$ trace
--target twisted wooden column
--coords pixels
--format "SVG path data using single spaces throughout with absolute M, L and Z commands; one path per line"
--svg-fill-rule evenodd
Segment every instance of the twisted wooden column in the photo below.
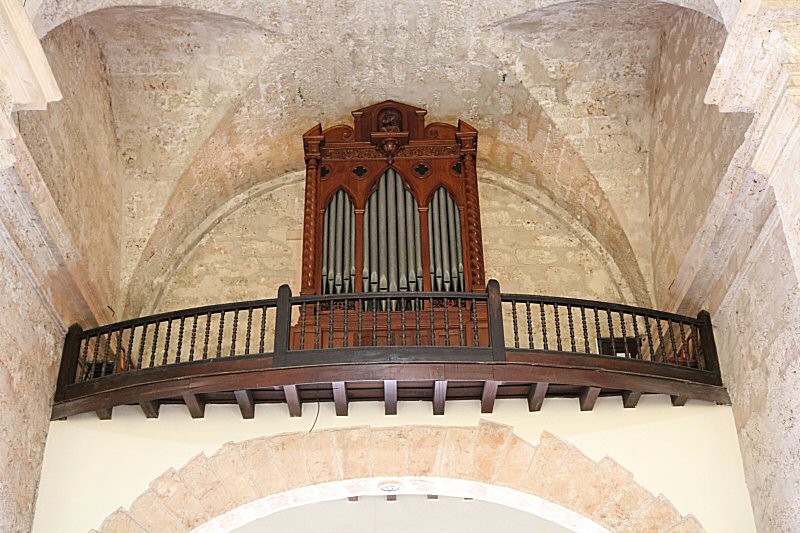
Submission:
M 465 187 L 466 220 L 468 257 L 470 269 L 472 291 L 483 291 L 485 287 L 485 277 L 479 202 L 474 152 L 462 155 L 462 163 L 464 171 Z
M 317 230 L 316 226 L 317 218 L 317 183 L 319 164 L 319 159 L 315 157 L 309 157 L 306 162 L 305 203 L 303 238 L 302 273 L 302 285 L 301 294 L 315 294 L 315 269 L 316 237 Z

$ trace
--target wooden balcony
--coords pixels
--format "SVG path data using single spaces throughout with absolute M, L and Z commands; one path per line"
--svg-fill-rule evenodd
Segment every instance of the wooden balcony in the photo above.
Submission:
M 113 406 L 139 404 L 147 417 L 157 417 L 160 404 L 184 403 L 193 417 L 202 417 L 206 403 L 239 404 L 243 418 L 253 418 L 256 403 L 287 403 L 290 416 L 300 416 L 302 402 L 333 401 L 338 415 L 346 415 L 350 401 L 384 401 L 387 414 L 396 414 L 398 400 L 431 401 L 434 414 L 444 414 L 445 400 L 480 399 L 482 412 L 491 412 L 496 398 L 526 398 L 531 411 L 540 410 L 544 397 L 577 397 L 581 410 L 591 410 L 599 395 L 620 395 L 625 407 L 635 407 L 641 394 L 667 394 L 677 407 L 692 399 L 726 404 L 730 401 L 721 381 L 711 322 L 706 311 L 694 318 L 623 305 L 574 299 L 501 293 L 497 281 L 490 281 L 484 293 L 388 293 L 293 297 L 289 286 L 281 286 L 275 299 L 222 304 L 134 319 L 85 331 L 75 324 L 70 328 L 65 341 L 52 416 L 53 420 L 94 410 L 101 418 L 111 418 Z

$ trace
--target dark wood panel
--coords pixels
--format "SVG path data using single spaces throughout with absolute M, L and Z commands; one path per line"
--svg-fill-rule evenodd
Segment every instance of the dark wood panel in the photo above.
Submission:
M 147 418 L 158 418 L 159 414 L 160 403 L 157 401 L 142 401 L 138 403 Z
M 580 393 L 579 399 L 580 401 L 580 407 L 581 411 L 590 411 L 593 409 L 602 388 L 596 387 L 583 387 Z
M 635 391 L 622 391 L 623 404 L 624 408 L 635 408 L 637 405 L 641 397 L 641 392 Z
M 540 382 L 530 385 L 529 390 L 528 399 L 529 411 L 533 412 L 538 411 L 541 409 L 543 402 L 548 390 L 549 384 L 545 382 Z
M 335 365 L 276 369 L 263 360 L 244 358 L 189 363 L 113 376 L 67 387 L 66 399 L 53 405 L 53 418 L 106 409 L 114 406 L 182 397 L 186 394 L 202 395 L 210 402 L 221 398 L 220 394 L 227 393 L 227 404 L 235 401 L 232 391 L 253 390 L 253 402 L 268 401 L 286 401 L 293 417 L 301 414 L 301 393 L 303 401 L 329 401 L 333 399 L 332 384 L 339 381 L 345 384 L 349 401 L 379 400 L 384 398 L 383 387 L 374 385 L 389 377 L 397 382 L 398 401 L 409 399 L 434 400 L 436 412 L 443 412 L 445 399 L 482 399 L 486 381 L 498 382 L 497 397 L 528 397 L 532 384 L 548 383 L 547 396 L 578 396 L 581 387 L 602 389 L 602 394 L 617 394 L 624 391 L 675 396 L 679 401 L 688 398 L 724 403 L 731 402 L 723 387 L 676 378 L 671 368 L 638 361 L 610 359 L 624 365 L 625 372 L 607 368 L 587 368 L 586 362 L 576 367 L 572 357 L 549 355 L 549 364 L 511 363 L 392 363 Z M 646 373 L 640 375 L 629 373 L 630 365 L 646 365 Z M 371 384 L 368 388 L 357 388 L 358 384 Z M 656 375 L 659 368 L 663 375 Z
M 448 382 L 443 380 L 437 380 L 434 385 L 433 402 L 433 415 L 444 415 L 445 409 L 445 405 L 447 394 Z
M 287 406 L 288 404 L 289 413 L 291 417 L 300 417 L 302 414 L 302 409 L 296 385 L 285 385 L 284 390 Z
M 398 388 L 398 384 L 397 380 L 384 380 L 384 391 L 385 413 L 387 415 L 397 415 Z
M 245 389 L 241 389 L 234 392 L 236 400 L 241 412 L 243 419 L 253 419 L 255 415 L 255 400 L 252 391 Z
M 341 381 L 336 381 L 332 383 L 332 390 L 335 406 L 336 416 L 347 416 L 348 412 L 348 403 L 347 392 L 345 382 Z
M 493 412 L 496 396 L 497 398 L 498 386 L 498 381 L 486 381 L 482 387 L 481 400 L 481 413 L 487 414 Z
M 197 394 L 190 392 L 184 392 L 182 396 L 188 410 L 192 418 L 203 418 L 205 409 L 205 401 Z

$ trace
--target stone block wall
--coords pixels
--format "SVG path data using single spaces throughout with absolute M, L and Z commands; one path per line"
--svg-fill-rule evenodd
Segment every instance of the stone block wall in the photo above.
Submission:
M 753 503 L 756 523 L 760 531 L 796 531 L 800 526 L 800 468 L 800 424 L 800 409 L 796 400 L 800 378 L 800 282 L 794 269 L 783 225 L 773 217 L 767 224 L 758 243 L 751 251 L 746 264 L 714 318 L 724 380 L 731 395 L 748 485 Z
M 60 359 L 60 349 L 64 332 L 61 326 L 53 320 L 50 310 L 41 297 L 41 290 L 20 258 L 20 251 L 10 242 L 3 227 L 0 239 L 0 299 L 3 303 L 3 310 L 0 314 L 0 531 L 11 533 L 30 531 L 50 415 L 50 402 Z
M 119 285 L 120 251 L 120 227 L 122 204 L 115 127 L 105 69 L 105 62 L 97 37 L 81 21 L 72 21 L 42 40 L 42 44 L 64 98 L 50 105 L 47 111 L 20 112 L 19 117 L 19 131 L 32 155 L 63 218 L 72 241 L 81 255 L 81 260 L 93 284 L 97 286 L 104 304 L 116 309 Z
M 536 199 L 534 189 L 488 171 L 480 171 L 480 199 L 487 278 L 498 278 L 503 291 L 533 294 L 544 294 L 630 303 L 630 293 L 607 253 L 575 220 L 544 197 Z M 227 301 L 274 298 L 280 284 L 287 283 L 297 292 L 300 285 L 303 201 L 303 173 L 289 174 L 288 184 L 253 194 L 207 230 L 163 290 L 152 310 L 166 311 Z
M 741 144 L 752 115 L 741 113 L 720 113 L 716 107 L 704 104 L 704 97 L 726 38 L 725 29 L 720 23 L 697 12 L 679 10 L 662 36 L 662 48 L 658 78 L 655 87 L 655 101 L 649 163 L 650 207 L 652 222 L 652 249 L 654 269 L 655 302 L 658 307 L 671 306 L 673 302 L 670 288 L 707 212 L 734 153 Z

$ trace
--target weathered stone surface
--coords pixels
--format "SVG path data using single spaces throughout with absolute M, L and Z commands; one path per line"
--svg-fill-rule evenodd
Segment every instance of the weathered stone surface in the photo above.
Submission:
M 354 449 L 364 450 L 365 471 L 378 478 L 407 476 L 410 469 L 417 451 L 435 450 L 435 454 L 415 467 L 421 475 L 445 478 L 435 482 L 429 479 L 406 480 L 418 490 L 427 490 L 437 482 L 450 491 L 455 479 L 468 482 L 459 484 L 471 497 L 480 498 L 493 490 L 487 481 L 524 493 L 536 495 L 571 511 L 585 515 L 615 531 L 671 531 L 683 533 L 699 533 L 702 529 L 694 517 L 681 518 L 671 503 L 662 496 L 655 498 L 633 481 L 632 475 L 611 459 L 594 462 L 584 456 L 570 444 L 551 434 L 543 433 L 539 448 L 534 448 L 515 436 L 507 426 L 482 421 L 478 427 L 444 427 L 412 426 L 381 428 L 352 428 L 318 432 L 316 440 L 310 440 L 308 433 L 292 433 L 227 444 L 209 461 L 194 459 L 187 466 L 199 487 L 213 487 L 219 483 L 213 458 L 241 449 L 249 469 L 259 469 L 259 462 L 286 465 L 297 459 L 297 449 L 305 450 L 309 475 L 300 482 L 289 483 L 293 489 L 308 488 L 314 492 L 310 499 L 324 500 L 341 498 L 353 490 L 352 479 L 370 477 L 353 472 L 331 483 L 331 473 L 342 453 L 341 444 L 345 442 Z M 162 525 L 178 519 L 167 509 L 182 506 L 179 512 L 187 523 L 197 524 L 208 519 L 207 511 L 187 504 L 181 489 L 174 486 L 177 477 L 171 469 L 151 484 L 160 491 L 160 498 L 148 491 L 133 504 L 131 514 L 134 518 L 147 511 L 153 514 L 148 523 Z M 225 529 L 245 515 L 257 516 L 261 507 L 274 510 L 297 504 L 298 498 L 308 501 L 308 493 L 301 497 L 298 491 L 276 492 L 267 490 L 239 503 L 255 503 L 215 518 L 204 526 L 210 531 L 217 527 Z M 375 491 L 375 480 L 358 479 L 356 491 Z M 123 511 L 116 511 L 105 523 L 123 523 L 128 517 Z M 523 505 L 524 498 L 515 497 L 509 506 Z M 483 464 L 471 470 L 466 467 L 477 460 Z M 572 468 L 574 479 L 566 479 L 565 472 Z M 268 492 L 274 497 L 254 502 Z M 472 476 L 478 483 L 469 481 L 469 472 L 480 472 Z M 554 479 L 548 484 L 543 477 L 548 475 Z M 275 477 L 277 473 L 264 471 L 265 475 Z M 410 463 L 403 462 L 407 452 Z
M 339 430 L 334 432 L 335 452 L 343 479 L 356 479 L 370 477 L 372 473 L 371 466 L 370 429 L 365 427 L 346 430 Z
M 211 516 L 217 516 L 232 509 L 234 505 L 221 482 L 213 471 L 205 454 L 200 454 L 178 470 L 178 474 L 186 486 L 201 503 Z
M 39 169 L 55 202 L 92 281 L 98 288 L 103 305 L 118 311 L 122 207 L 122 185 L 118 164 L 116 127 L 102 46 L 95 33 L 82 21 L 68 22 L 57 32 L 44 39 L 42 44 L 64 98 L 52 104 L 47 112 L 35 111 L 19 113 L 19 130 Z
M 296 434 L 287 434 L 274 437 L 267 440 L 267 447 L 270 451 L 271 457 L 277 468 L 282 474 L 287 483 L 288 488 L 293 488 L 307 485 L 311 481 L 309 473 L 309 466 L 305 460 L 305 445 L 304 441 L 305 435 L 299 436 Z
M 225 489 L 234 504 L 239 505 L 249 502 L 256 498 L 257 494 L 252 480 L 240 454 L 240 446 L 228 443 L 210 457 L 208 462 Z
M 123 509 L 120 509 L 109 515 L 100 527 L 100 533 L 147 533 L 147 530 L 140 525 Z
M 441 477 L 449 477 L 459 479 L 469 479 L 472 473 L 474 458 L 473 454 L 477 438 L 477 432 L 472 428 L 450 427 L 445 433 L 436 465 L 433 471 L 433 475 Z
M 307 467 L 308 472 L 311 482 L 316 483 L 325 483 L 341 480 L 341 475 L 339 466 L 335 451 L 335 431 L 331 430 L 322 430 L 320 431 L 312 431 L 303 441 L 304 462 Z
M 425 476 L 431 476 L 435 475 L 437 464 L 443 451 L 443 446 L 447 429 L 443 427 L 428 427 L 422 426 L 408 433 L 408 447 L 415 452 L 408 454 L 408 471 L 409 475 Z
M 416 449 L 410 449 L 408 436 L 412 428 L 397 427 L 399 428 L 376 428 L 371 430 L 369 447 L 371 455 L 372 472 L 374 476 L 401 476 L 406 475 L 409 458 L 409 454 L 416 453 Z
M 498 465 L 498 458 L 503 456 L 509 443 L 514 437 L 512 428 L 504 425 L 481 421 L 478 428 L 478 434 L 474 452 L 473 472 L 470 477 L 479 481 L 489 483 L 494 479 Z
M 503 486 L 511 487 L 524 485 L 526 479 L 529 474 L 529 470 L 535 454 L 536 448 L 532 445 L 516 436 L 512 436 L 502 455 L 498 458 L 498 463 L 493 483 Z
M 632 481 L 632 474 L 610 459 L 606 458 L 597 463 L 589 459 L 573 446 L 549 433 L 543 433 L 526 478 L 520 483 L 529 491 L 542 497 L 547 500 L 564 505 L 568 502 L 570 507 L 586 516 L 597 517 L 603 523 L 609 525 L 617 521 L 613 515 L 617 513 L 624 516 L 625 512 L 616 502 L 622 492 L 637 486 Z M 624 502 L 636 509 L 636 502 Z M 601 509 L 605 506 L 617 508 L 609 513 L 610 509 Z M 632 495 L 639 496 L 639 491 L 633 491 Z
M 240 448 L 242 459 L 253 481 L 257 494 L 262 497 L 286 490 L 287 483 L 283 475 L 274 463 L 269 447 L 265 439 L 256 439 L 243 442 Z
M 188 532 L 190 529 L 164 505 L 160 498 L 151 491 L 146 491 L 135 500 L 131 505 L 129 513 L 132 519 L 146 530 L 151 532 L 155 531 Z
M 799 382 L 800 366 L 797 355 L 800 344 L 800 286 L 789 252 L 781 223 L 768 226 L 747 262 L 747 267 L 715 318 L 717 339 L 723 372 L 732 399 L 748 485 L 754 505 L 756 524 L 765 531 L 793 530 L 800 526 L 800 494 L 797 489 L 800 479 L 800 450 L 797 445 L 800 440 L 800 412 L 795 398 Z
M 8 239 L 4 229 L 0 227 L 0 285 L 5 309 L 0 314 L 0 531 L 23 532 L 30 530 L 46 435 L 50 417 L 50 406 L 57 370 L 63 333 L 62 325 L 53 320 L 50 310 L 23 264 L 18 263 L 18 252 Z
M 650 203 L 653 222 L 652 231 L 653 262 L 659 266 L 655 271 L 655 300 L 659 306 L 673 307 L 675 298 L 670 292 L 687 253 L 697 234 L 716 195 L 726 191 L 716 191 L 737 149 L 741 144 L 752 117 L 748 114 L 720 113 L 716 107 L 705 104 L 704 97 L 725 41 L 726 33 L 722 24 L 701 15 L 682 10 L 674 15 L 662 38 L 670 46 L 665 46 L 654 82 L 656 87 L 649 163 Z
M 174 515 L 180 519 L 189 530 L 211 518 L 201 501 L 195 497 L 174 469 L 170 469 L 150 484 L 150 489 Z
M 593 518 L 597 521 L 613 531 L 629 520 L 643 511 L 655 497 L 648 491 L 642 487 L 636 484 L 629 484 L 617 492 L 616 497 L 612 497 L 600 506 L 594 511 Z
M 680 520 L 680 515 L 674 507 L 663 495 L 659 495 L 637 515 L 620 527 L 618 531 L 621 533 L 652 533 L 661 532 L 668 528 Z

